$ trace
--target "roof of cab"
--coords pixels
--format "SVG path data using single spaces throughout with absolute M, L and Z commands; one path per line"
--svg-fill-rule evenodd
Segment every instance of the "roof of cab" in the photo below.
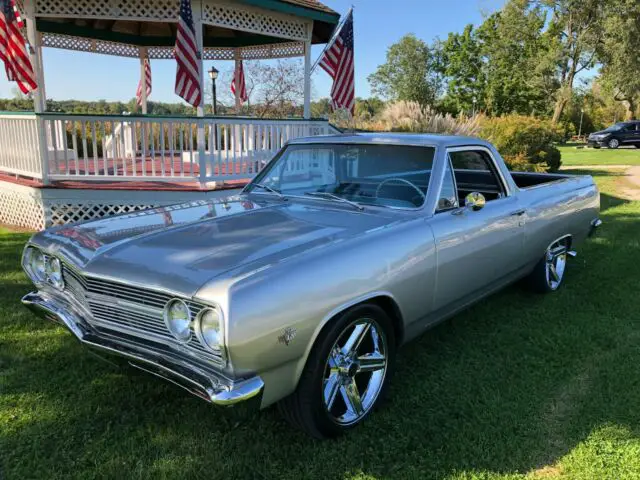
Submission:
M 439 147 L 449 147 L 475 145 L 490 147 L 491 145 L 484 140 L 474 137 L 464 136 L 433 134 L 416 134 L 394 133 L 358 133 L 356 134 L 347 134 L 325 135 L 297 138 L 289 141 L 290 144 L 344 143 L 359 144 L 367 143 L 376 144 L 413 145 L 419 145 Z

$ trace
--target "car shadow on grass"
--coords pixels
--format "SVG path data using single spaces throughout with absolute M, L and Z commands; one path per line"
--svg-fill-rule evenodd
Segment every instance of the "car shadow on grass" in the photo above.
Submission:
M 359 428 L 338 440 L 318 442 L 290 429 L 272 408 L 239 423 L 181 390 L 134 371 L 116 369 L 86 354 L 63 329 L 36 319 L 18 306 L 18 296 L 29 288 L 26 279 L 2 283 L 1 306 L 12 315 L 0 319 L 2 357 L 0 407 L 0 465 L 8 478 L 96 477 L 243 478 L 339 478 L 362 475 L 378 478 L 437 478 L 473 472 L 524 473 L 557 463 L 581 442 L 608 425 L 622 425 L 634 438 L 640 435 L 640 409 L 636 408 L 640 385 L 640 328 L 635 320 L 640 309 L 640 288 L 636 273 L 640 258 L 640 248 L 636 240 L 640 225 L 637 211 L 615 218 L 605 211 L 603 233 L 580 248 L 578 257 L 571 262 L 564 287 L 554 295 L 532 295 L 516 284 L 436 327 L 401 350 L 388 402 Z M 0 255 L 10 252 L 15 260 L 0 263 L 3 269 L 15 264 L 17 248 L 1 248 Z M 626 201 L 612 197 L 606 202 L 622 204 Z

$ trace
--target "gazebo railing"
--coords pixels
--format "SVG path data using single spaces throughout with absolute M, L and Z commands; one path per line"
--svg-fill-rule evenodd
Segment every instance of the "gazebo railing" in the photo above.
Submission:
M 197 181 L 202 182 L 252 178 L 289 139 L 333 133 L 337 132 L 326 120 L 264 119 L 233 117 L 196 117 L 87 115 L 48 113 L 43 114 L 23 113 L 0 113 L 0 172 L 46 181 L 159 181 L 180 183 Z
M 18 113 L 0 113 L 0 171 L 14 175 L 19 175 L 42 180 L 42 164 L 40 154 L 40 146 L 36 115 L 32 113 Z

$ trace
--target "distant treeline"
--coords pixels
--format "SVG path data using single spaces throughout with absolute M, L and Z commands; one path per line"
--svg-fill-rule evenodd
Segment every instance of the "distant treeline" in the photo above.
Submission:
M 128 102 L 121 102 L 119 101 L 109 102 L 105 100 L 91 101 L 69 100 L 47 100 L 47 111 L 53 112 L 93 114 L 99 115 L 104 114 L 113 114 L 120 115 L 124 113 L 135 113 L 141 111 L 133 99 Z M 154 102 L 150 101 L 148 104 L 148 113 L 159 115 L 195 115 L 195 109 L 182 103 L 172 103 Z M 34 111 L 33 102 L 30 98 L 16 98 L 12 99 L 0 99 L 0 111 Z

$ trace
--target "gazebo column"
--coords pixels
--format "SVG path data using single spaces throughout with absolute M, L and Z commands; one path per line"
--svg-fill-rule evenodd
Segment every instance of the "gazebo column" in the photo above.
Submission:
M 24 5 L 24 17 L 26 22 L 27 38 L 29 45 L 29 54 L 38 87 L 33 93 L 34 110 L 37 114 L 46 111 L 46 96 L 44 82 L 42 55 L 41 37 L 37 31 L 35 20 L 35 0 L 25 0 Z M 49 153 L 46 140 L 46 136 L 51 134 L 47 129 L 43 117 L 36 117 L 36 127 L 38 138 L 38 149 L 42 183 L 45 185 L 49 184 Z
M 147 47 L 139 47 L 140 65 L 140 82 L 142 83 L 141 96 L 141 113 L 146 115 L 148 111 L 147 104 L 147 93 L 145 77 L 145 60 L 147 56 Z
M 197 58 L 200 89 L 201 89 L 200 102 L 197 108 L 197 117 L 204 117 L 204 98 L 205 94 L 204 71 L 204 49 L 203 32 L 204 26 L 202 20 L 202 1 L 192 2 L 193 8 L 193 15 L 194 27 L 196 35 L 197 50 L 196 54 Z M 200 183 L 203 185 L 206 183 L 207 173 L 206 149 L 204 120 L 199 120 L 197 124 L 197 146 L 198 154 Z M 210 152 L 211 156 L 214 153 Z
M 313 22 L 311 22 L 308 28 L 309 32 L 307 40 L 304 43 L 304 100 L 303 117 L 308 120 L 311 116 L 310 106 L 311 100 L 311 44 L 312 46 L 311 37 L 311 33 L 313 29 Z
M 42 65 L 42 50 L 39 35 L 36 29 L 35 18 L 35 0 L 25 0 L 24 5 L 24 14 L 27 30 L 27 40 L 29 44 L 29 54 L 38 87 L 33 93 L 34 105 L 34 110 L 37 114 L 46 110 L 46 99 L 44 93 L 44 79 Z

